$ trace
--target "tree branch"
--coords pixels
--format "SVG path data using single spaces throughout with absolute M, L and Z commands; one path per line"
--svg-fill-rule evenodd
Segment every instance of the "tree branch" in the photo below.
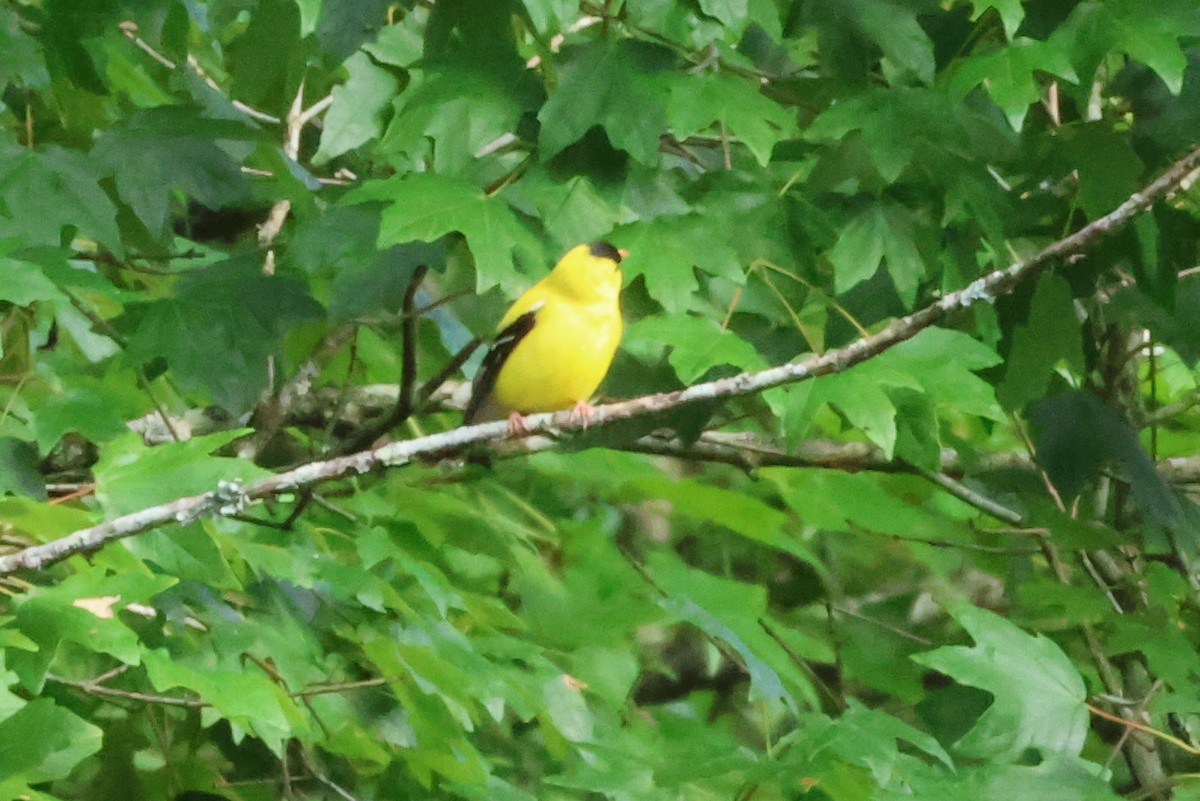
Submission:
M 588 424 L 597 427 L 622 420 L 659 413 L 685 404 L 750 395 L 772 388 L 842 371 L 867 360 L 911 338 L 953 312 L 981 302 L 992 302 L 1024 281 L 1033 278 L 1058 259 L 1084 251 L 1096 241 L 1118 229 L 1178 188 L 1200 164 L 1200 148 L 1194 149 L 1141 191 L 1134 193 L 1116 209 L 1050 245 L 1029 260 L 993 272 L 911 314 L 895 320 L 877 332 L 838 349 L 793 363 L 698 384 L 671 392 L 653 394 L 595 407 Z M 40 545 L 0 557 L 0 576 L 22 569 L 38 569 L 73 555 L 94 551 L 110 541 L 130 536 L 173 522 L 188 523 L 206 516 L 228 516 L 242 511 L 247 503 L 379 468 L 396 467 L 415 461 L 442 458 L 460 453 L 469 446 L 512 439 L 505 420 L 450 430 L 324 461 L 313 462 L 246 486 L 225 482 L 215 490 L 135 512 Z M 582 427 L 567 411 L 531 415 L 525 420 L 532 433 L 568 432 Z M 521 444 L 525 451 L 543 450 L 556 445 L 552 439 L 541 438 Z

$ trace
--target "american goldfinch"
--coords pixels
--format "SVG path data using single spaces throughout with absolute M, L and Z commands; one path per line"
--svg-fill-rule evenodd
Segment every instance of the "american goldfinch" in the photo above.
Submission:
M 467 424 L 508 417 L 510 432 L 519 433 L 526 429 L 521 415 L 569 409 L 586 425 L 591 408 L 587 402 L 609 369 L 624 329 L 618 301 L 623 279 L 618 265 L 626 252 L 604 241 L 576 246 L 565 254 L 551 272 L 515 302 L 499 323 L 497 336 L 474 380 L 464 419 Z

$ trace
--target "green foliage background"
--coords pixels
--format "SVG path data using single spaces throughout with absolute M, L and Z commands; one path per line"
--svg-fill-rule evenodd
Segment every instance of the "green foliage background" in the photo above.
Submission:
M 1194 797 L 1200 702 L 1196 509 L 1188 493 L 1199 479 L 1197 197 L 1189 186 L 1081 256 L 843 373 L 609 430 L 534 456 L 413 466 L 321 487 L 315 500 L 289 494 L 234 516 L 163 527 L 45 569 L 0 578 L 0 798 L 161 799 L 204 790 L 229 798 L 694 799 L 1078 799 Z M 382 2 L 378 0 L 5 0 L 0 22 L 0 549 L 19 550 L 104 520 L 336 453 L 394 399 L 406 330 L 425 383 L 572 244 L 604 237 L 625 248 L 627 336 L 603 394 L 629 398 L 835 349 L 1052 242 L 1116 207 L 1200 138 L 1200 7 L 1190 0 L 711 0 Z M 436 403 L 407 418 L 391 435 L 410 438 L 456 427 L 459 413 Z M 430 268 L 415 298 L 420 321 L 406 325 L 402 302 L 419 264 Z M 649 456 L 636 437 L 657 428 L 683 456 Z M 1092 715 L 1085 703 L 1159 731 L 1169 742 Z M 152 446 L 129 421 L 175 421 Z M 282 200 L 283 228 L 255 236 Z

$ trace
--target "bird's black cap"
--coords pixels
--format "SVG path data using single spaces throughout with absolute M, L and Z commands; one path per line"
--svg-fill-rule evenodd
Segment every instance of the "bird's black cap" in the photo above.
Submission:
M 622 256 L 619 250 L 611 244 L 605 241 L 598 241 L 590 244 L 589 249 L 591 254 L 599 258 L 607 258 L 619 264 L 622 260 Z

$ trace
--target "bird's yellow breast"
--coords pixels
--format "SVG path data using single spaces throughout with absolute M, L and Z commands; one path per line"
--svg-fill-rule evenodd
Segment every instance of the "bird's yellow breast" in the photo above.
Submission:
M 497 405 L 507 411 L 525 414 L 566 409 L 587 400 L 597 388 L 607 373 L 621 338 L 623 326 L 616 294 L 621 283 L 617 273 L 615 291 L 591 302 L 581 302 L 576 298 L 570 298 L 543 284 L 530 291 L 532 298 L 524 298 L 535 310 L 535 326 L 516 346 L 497 377 L 492 396 Z

